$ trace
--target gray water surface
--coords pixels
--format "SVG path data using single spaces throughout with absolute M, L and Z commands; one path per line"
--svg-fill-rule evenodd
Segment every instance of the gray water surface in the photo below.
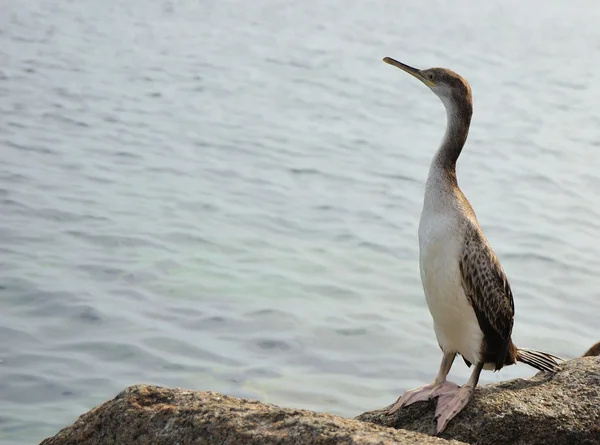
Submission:
M 417 227 L 429 162 L 444 132 L 445 114 L 441 102 L 418 81 L 380 61 L 386 55 L 419 67 L 446 66 L 467 77 L 474 91 L 475 111 L 469 140 L 459 164 L 458 177 L 511 281 L 516 303 L 514 343 L 572 358 L 599 340 L 600 191 L 600 7 L 594 1 L 476 3 L 469 1 L 381 2 L 200 0 L 142 1 L 4 0 L 0 30 L 0 443 L 35 444 L 132 383 L 151 383 L 222 392 L 272 403 L 351 416 L 391 403 L 403 390 L 431 382 L 441 359 L 421 288 L 418 267 Z M 522 365 L 482 375 L 482 383 L 535 374 L 532 368 Z M 469 369 L 458 360 L 450 376 L 460 384 L 468 378 Z

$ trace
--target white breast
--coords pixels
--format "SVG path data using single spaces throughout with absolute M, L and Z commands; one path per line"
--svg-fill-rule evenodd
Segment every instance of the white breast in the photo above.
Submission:
M 450 199 L 447 195 L 441 204 L 439 195 L 426 194 L 425 202 L 419 226 L 420 268 L 422 283 L 428 307 L 434 322 L 434 328 L 439 346 L 446 352 L 458 352 L 472 363 L 478 363 L 483 336 L 474 311 L 463 292 L 459 264 L 460 253 L 462 249 L 464 218 L 458 210 L 447 201 Z

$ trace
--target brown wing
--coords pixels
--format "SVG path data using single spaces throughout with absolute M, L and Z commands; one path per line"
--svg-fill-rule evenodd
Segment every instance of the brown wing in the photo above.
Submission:
M 514 302 L 512 292 L 506 276 L 496 256 L 483 235 L 478 228 L 471 226 L 467 231 L 460 261 L 460 267 L 463 289 L 473 308 L 477 317 L 479 325 L 483 332 L 485 344 L 482 351 L 485 362 L 495 363 L 495 370 L 501 369 L 506 362 L 508 349 L 511 342 L 511 335 L 514 318 Z

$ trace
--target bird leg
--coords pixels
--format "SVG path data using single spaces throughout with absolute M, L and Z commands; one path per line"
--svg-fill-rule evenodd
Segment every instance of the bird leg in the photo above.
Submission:
M 437 420 L 436 434 L 441 433 L 446 427 L 450 420 L 451 420 L 466 406 L 473 396 L 474 390 L 477 385 L 481 371 L 483 368 L 484 363 L 480 363 L 475 366 L 470 378 L 466 384 L 461 387 L 455 395 L 451 399 L 447 397 L 441 397 L 438 399 L 435 416 Z
M 425 401 L 437 397 L 443 397 L 448 394 L 455 395 L 459 387 L 451 382 L 445 380 L 455 359 L 456 353 L 444 353 L 440 366 L 438 374 L 433 382 L 434 383 L 406 391 L 396 402 L 390 409 L 387 414 L 392 414 L 404 407 L 419 401 Z

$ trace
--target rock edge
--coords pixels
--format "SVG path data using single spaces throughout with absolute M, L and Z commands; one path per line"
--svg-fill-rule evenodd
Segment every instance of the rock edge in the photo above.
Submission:
M 74 424 L 62 430 L 56 435 L 41 442 L 41 445 L 130 445 L 138 444 L 167 445 L 307 445 L 311 444 L 320 445 L 346 444 L 351 445 L 385 445 L 390 444 L 423 445 L 462 445 L 457 441 L 450 441 L 415 432 L 394 429 L 327 414 L 295 409 L 280 408 L 276 406 L 227 396 L 213 392 L 200 392 L 146 385 L 135 385 L 128 388 L 110 400 L 79 417 Z
M 79 417 L 74 424 L 63 429 L 54 436 L 42 441 L 40 445 L 132 445 L 137 444 L 178 445 L 272 445 L 397 444 L 442 445 L 446 444 L 499 445 L 568 445 L 600 445 L 600 357 L 585 357 L 565 362 L 557 374 L 539 373 L 531 379 L 519 379 L 478 387 L 474 399 L 449 425 L 441 438 L 431 436 L 434 428 L 434 402 L 419 402 L 388 417 L 385 409 L 363 413 L 354 419 L 297 409 L 281 408 L 273 405 L 226 396 L 213 392 L 201 392 L 147 385 L 130 386 L 115 397 Z

